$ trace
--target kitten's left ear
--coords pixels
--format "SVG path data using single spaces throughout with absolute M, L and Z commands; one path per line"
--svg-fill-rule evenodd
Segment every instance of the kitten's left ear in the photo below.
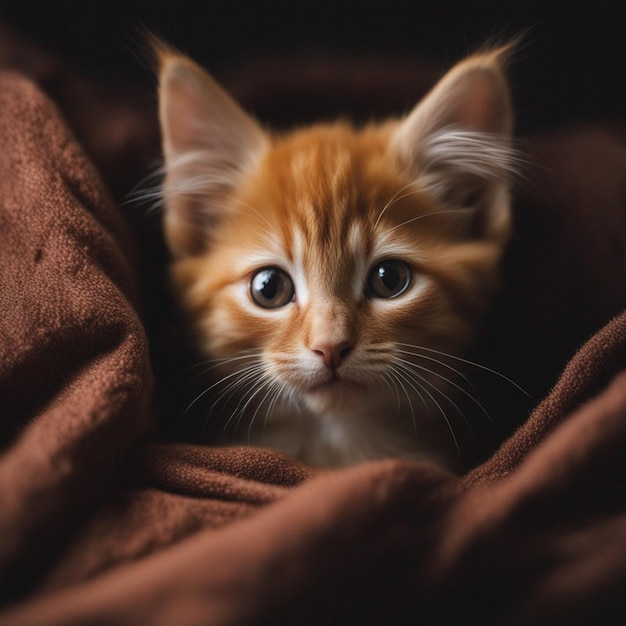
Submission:
M 212 224 L 220 218 L 225 202 L 244 176 L 264 152 L 269 142 L 268 137 L 257 122 L 250 116 L 224 91 L 212 77 L 190 59 L 153 40 L 152 44 L 159 62 L 159 110 L 166 175 L 163 185 L 165 201 L 165 233 L 171 251 L 177 258 L 201 252 L 207 244 Z
M 474 212 L 480 224 L 478 235 L 497 238 L 506 236 L 510 219 L 509 181 L 514 161 L 511 140 L 513 117 L 509 90 L 503 68 L 510 49 L 506 47 L 485 53 L 475 55 L 461 62 L 448 72 L 431 91 L 398 126 L 392 137 L 390 147 L 401 163 L 420 184 L 451 209 L 481 209 Z

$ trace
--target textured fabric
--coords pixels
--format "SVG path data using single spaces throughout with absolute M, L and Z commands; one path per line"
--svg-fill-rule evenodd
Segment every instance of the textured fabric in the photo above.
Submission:
M 420 622 L 434 624 L 559 624 L 619 623 L 626 618 L 623 589 L 626 572 L 626 308 L 626 148 L 621 133 L 609 127 L 587 127 L 533 138 L 524 145 L 532 173 L 519 198 L 515 238 L 506 262 L 507 280 L 492 333 L 509 348 L 503 370 L 533 392 L 535 408 L 511 385 L 500 389 L 494 412 L 498 420 L 516 413 L 520 428 L 478 466 L 459 477 L 430 466 L 394 461 L 373 462 L 344 470 L 314 470 L 273 451 L 177 443 L 158 430 L 169 416 L 153 404 L 153 377 L 147 349 L 157 370 L 169 356 L 150 329 L 160 312 L 143 285 L 146 249 L 134 250 L 126 226 L 106 189 L 124 189 L 120 180 L 141 169 L 121 172 L 112 155 L 124 160 L 154 129 L 154 118 L 142 120 L 133 104 L 118 110 L 122 130 L 96 142 L 75 116 L 76 106 L 96 125 L 103 110 L 80 95 L 73 104 L 52 91 L 56 105 L 30 80 L 11 72 L 0 73 L 0 591 L 0 624 L 351 624 Z M 40 85 L 46 83 L 22 66 Z
M 112 475 L 128 445 L 147 427 L 147 409 L 151 380 L 144 332 L 133 306 L 136 296 L 132 273 L 122 249 L 127 238 L 97 175 L 51 105 L 31 83 L 5 72 L 0 79 L 0 179 L 2 183 L 0 225 L 0 286 L 3 311 L 0 320 L 0 413 L 3 453 L 0 459 L 0 571 L 8 583 L 3 586 L 3 593 L 35 570 L 77 521 L 97 502 L 98 494 L 110 486 Z M 29 558 L 22 550 L 26 544 L 34 549 Z

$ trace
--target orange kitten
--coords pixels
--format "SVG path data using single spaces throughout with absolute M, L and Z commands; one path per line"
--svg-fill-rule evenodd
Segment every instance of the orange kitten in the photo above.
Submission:
M 210 417 L 235 432 L 236 441 L 277 448 L 315 465 L 341 465 L 388 456 L 445 460 L 456 444 L 440 402 L 456 388 L 451 359 L 465 353 L 497 282 L 497 266 L 509 233 L 512 111 L 507 83 L 502 69 L 506 48 L 472 56 L 455 66 L 406 117 L 357 129 L 344 122 L 318 125 L 284 134 L 269 133 L 247 114 L 193 61 L 171 50 L 160 48 L 160 115 L 166 171 L 163 187 L 166 237 L 173 257 L 173 283 L 203 351 L 213 361 L 206 390 L 213 403 Z

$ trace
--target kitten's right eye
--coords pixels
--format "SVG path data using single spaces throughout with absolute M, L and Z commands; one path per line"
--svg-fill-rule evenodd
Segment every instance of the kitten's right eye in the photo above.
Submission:
M 251 296 L 254 302 L 260 307 L 270 309 L 282 307 L 294 300 L 295 292 L 292 281 L 288 274 L 279 268 L 269 267 L 257 271 L 252 278 L 250 289 Z

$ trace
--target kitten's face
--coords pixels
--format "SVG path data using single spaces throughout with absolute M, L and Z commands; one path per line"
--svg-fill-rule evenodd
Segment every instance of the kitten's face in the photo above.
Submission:
M 495 93 L 498 83 L 481 67 L 471 94 L 485 110 L 487 129 L 475 123 L 476 110 L 450 113 L 471 123 L 442 122 L 441 102 L 427 103 L 436 113 L 418 108 L 407 119 L 356 130 L 346 124 L 318 126 L 281 136 L 268 135 L 249 118 L 200 70 L 184 58 L 165 56 L 161 87 L 161 113 L 168 172 L 165 186 L 167 235 L 176 258 L 172 273 L 181 300 L 195 326 L 203 351 L 217 362 L 213 371 L 216 396 L 247 419 L 261 413 L 264 423 L 274 420 L 296 431 L 299 409 L 315 420 L 343 421 L 365 432 L 376 422 L 374 438 L 385 437 L 385 421 L 406 421 L 396 430 L 403 433 L 418 413 L 433 410 L 449 365 L 433 365 L 439 353 L 458 355 L 466 349 L 496 281 L 497 264 L 508 229 L 506 141 L 510 127 L 507 93 Z M 327 456 L 301 453 L 309 461 L 326 463 Z M 476 167 L 462 169 L 469 156 Z M 351 448 L 350 441 L 342 441 L 339 448 Z M 494 163 L 498 149 L 504 162 Z

